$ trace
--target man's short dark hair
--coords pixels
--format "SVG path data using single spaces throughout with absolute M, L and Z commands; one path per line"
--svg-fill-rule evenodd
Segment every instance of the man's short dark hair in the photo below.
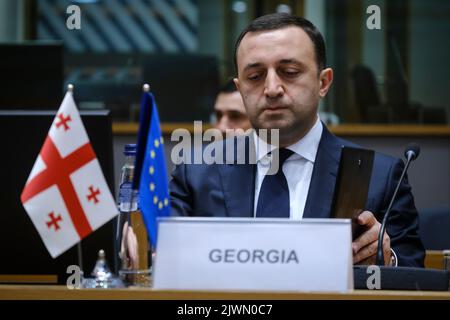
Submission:
M 229 78 L 219 89 L 219 92 L 217 93 L 232 93 L 238 91 L 234 82 L 233 78 Z
M 280 29 L 291 26 L 296 26 L 302 29 L 309 37 L 313 43 L 315 52 L 315 56 L 319 71 L 323 70 L 326 65 L 326 54 L 325 43 L 323 37 L 319 31 L 309 20 L 286 13 L 274 13 L 259 17 L 251 22 L 242 32 L 239 36 L 235 44 L 234 53 L 234 62 L 236 73 L 238 73 L 237 60 L 237 51 L 244 36 L 249 32 L 254 32 L 274 30 Z

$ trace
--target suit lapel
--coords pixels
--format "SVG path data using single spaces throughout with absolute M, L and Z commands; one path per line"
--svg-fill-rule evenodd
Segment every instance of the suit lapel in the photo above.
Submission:
M 254 190 L 256 170 L 256 166 L 255 161 L 249 161 L 250 159 L 254 160 L 255 153 L 252 133 L 251 135 L 242 136 L 235 139 L 234 158 L 236 163 L 230 164 L 217 165 L 221 177 L 225 203 L 227 211 L 227 215 L 230 217 L 253 217 L 254 205 Z M 245 143 L 245 152 L 238 152 L 238 143 Z
M 335 184 L 338 171 L 340 155 L 342 146 L 337 138 L 329 132 L 324 123 L 323 126 L 323 130 L 316 157 L 305 207 L 303 217 L 306 218 L 329 218 L 332 203 Z

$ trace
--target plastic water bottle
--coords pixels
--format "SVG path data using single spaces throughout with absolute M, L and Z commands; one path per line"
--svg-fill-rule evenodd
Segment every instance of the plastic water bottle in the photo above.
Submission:
M 132 190 L 132 185 L 134 174 L 134 167 L 136 152 L 136 144 L 126 144 L 124 148 L 125 162 L 122 168 L 119 190 L 118 203 L 120 212 L 130 212 L 138 210 L 138 194 L 137 190 Z
M 148 236 L 140 208 L 139 210 L 138 190 L 133 190 L 132 185 L 134 174 L 134 165 L 136 153 L 136 144 L 127 144 L 124 149 L 124 153 L 126 157 L 125 163 L 122 169 L 121 178 L 119 187 L 118 204 L 120 214 L 118 220 L 118 234 L 117 238 L 118 242 L 117 246 L 119 250 L 120 265 L 119 274 L 124 283 L 130 286 L 151 286 L 151 247 L 148 240 Z

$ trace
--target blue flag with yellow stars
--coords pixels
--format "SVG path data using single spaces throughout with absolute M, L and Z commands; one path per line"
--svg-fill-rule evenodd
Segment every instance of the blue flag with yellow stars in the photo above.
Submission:
M 136 175 L 134 181 L 135 185 L 139 185 L 139 200 L 140 206 L 152 247 L 156 248 L 157 230 L 157 218 L 169 216 L 170 212 L 168 181 L 164 151 L 163 140 L 161 132 L 159 118 L 154 97 L 150 92 L 144 92 L 141 103 L 140 125 L 138 136 L 138 142 L 135 169 Z

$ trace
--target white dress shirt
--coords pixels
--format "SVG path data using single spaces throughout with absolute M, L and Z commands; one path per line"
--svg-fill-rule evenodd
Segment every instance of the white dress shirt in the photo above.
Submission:
M 297 220 L 302 219 L 311 179 L 315 160 L 323 129 L 320 119 L 317 117 L 316 123 L 304 137 L 295 143 L 286 148 L 294 152 L 284 163 L 282 169 L 288 183 L 290 204 L 290 219 Z M 270 167 L 268 154 L 276 147 L 268 144 L 263 140 L 254 132 L 255 138 L 255 145 L 257 165 L 257 172 L 255 182 L 254 217 L 256 217 L 256 213 L 259 194 L 263 180 Z

